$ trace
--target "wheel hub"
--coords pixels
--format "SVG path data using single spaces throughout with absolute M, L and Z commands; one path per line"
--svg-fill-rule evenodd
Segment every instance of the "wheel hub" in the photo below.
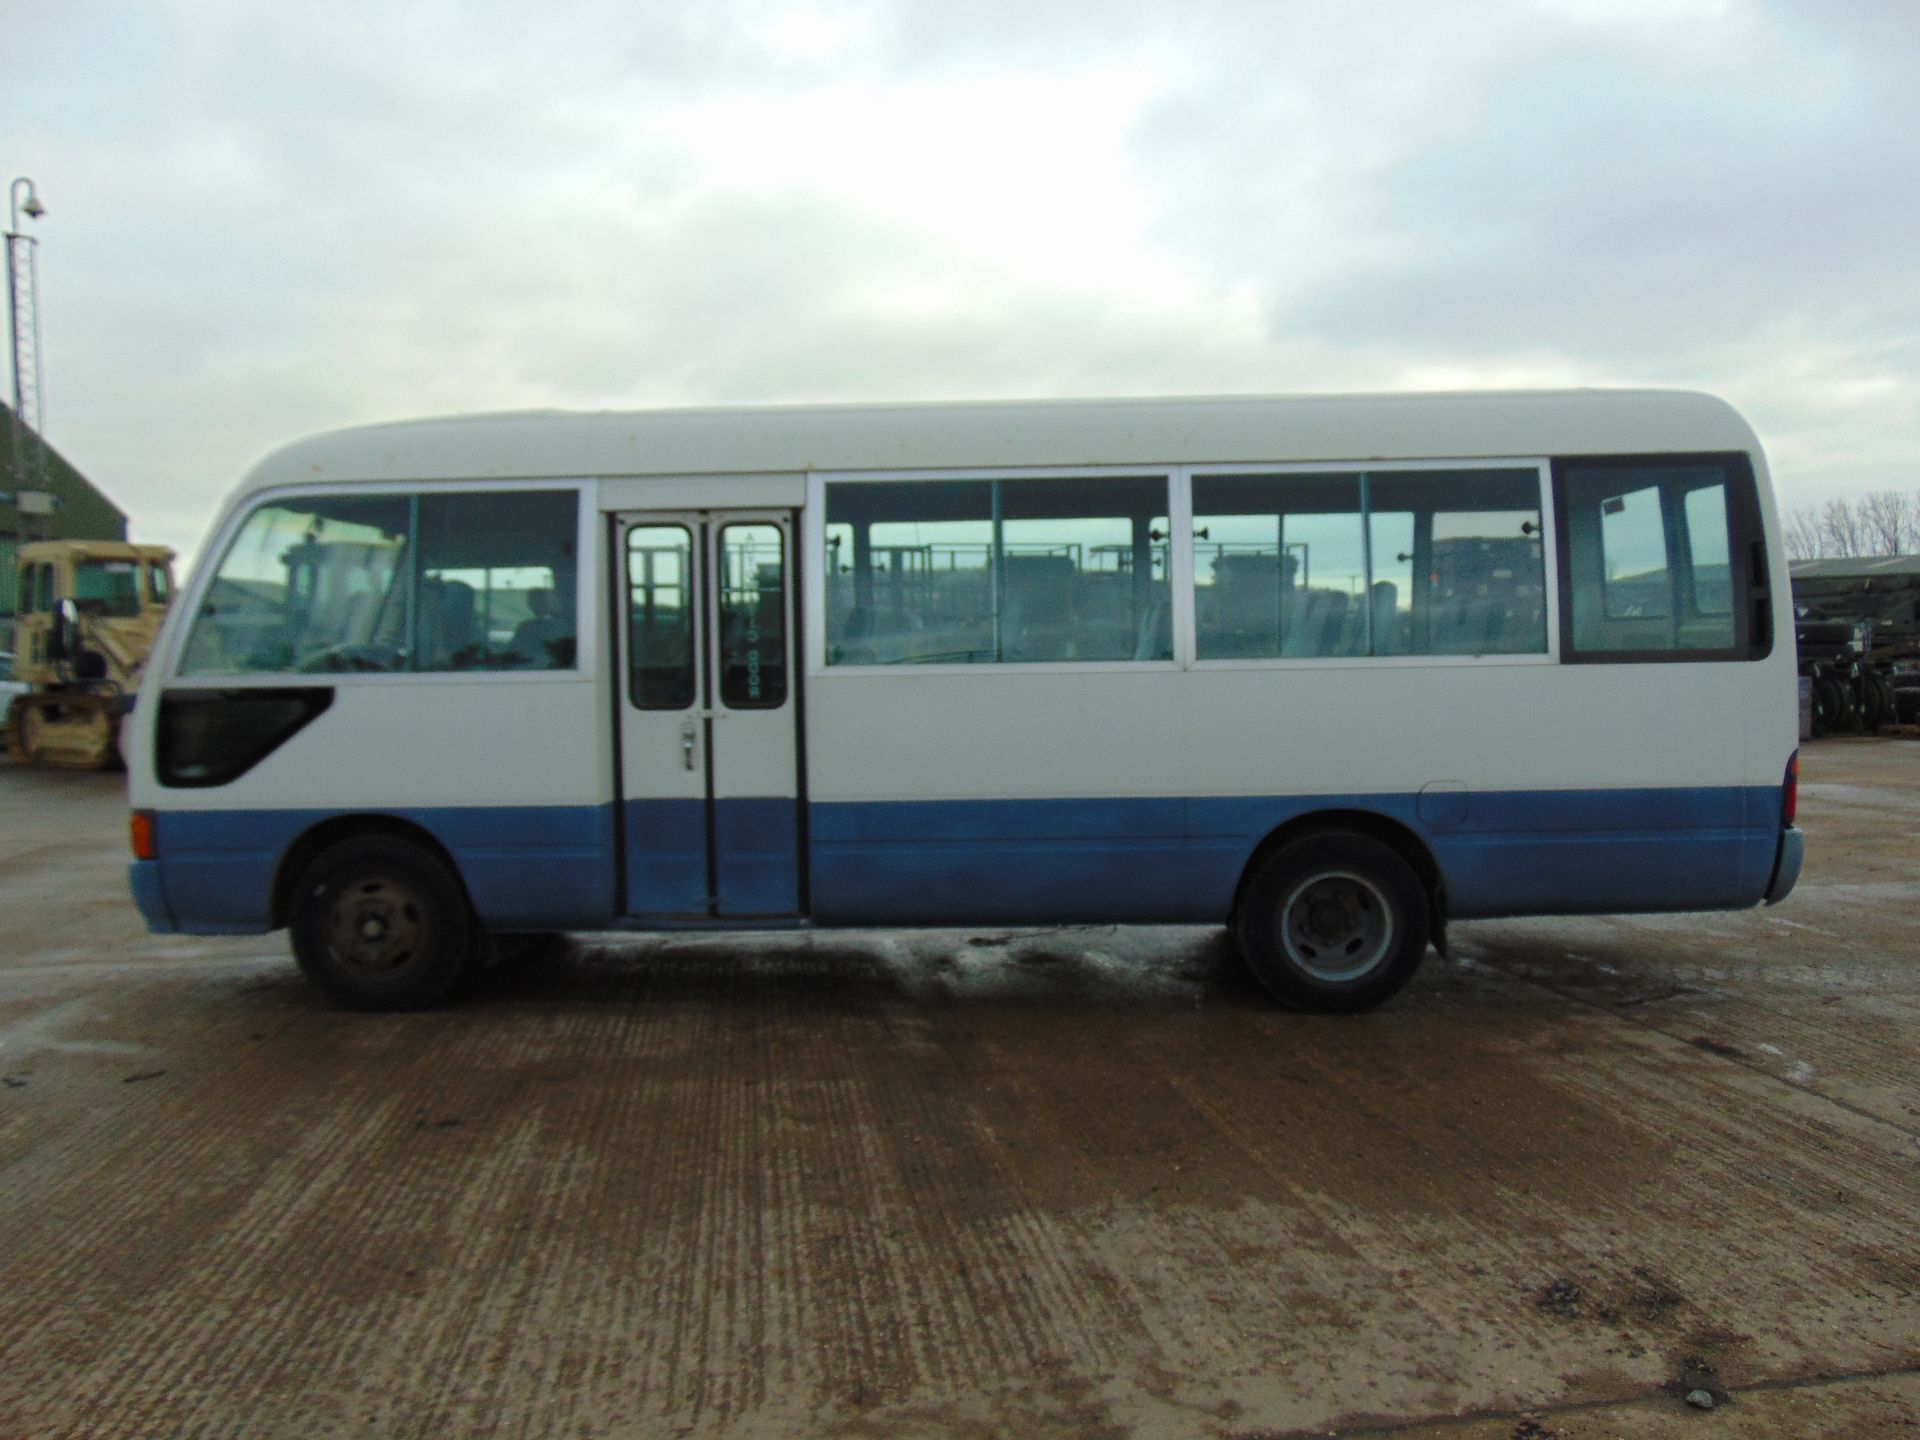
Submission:
M 360 880 L 344 888 L 334 902 L 329 929 L 331 948 L 340 962 L 365 971 L 387 972 L 400 967 L 422 952 L 429 938 L 424 905 L 408 886 L 390 878 Z
M 1372 969 L 1390 953 L 1395 938 L 1391 904 L 1371 880 L 1351 872 L 1332 872 L 1311 876 L 1296 887 L 1281 906 L 1279 918 L 1280 940 L 1290 960 L 1316 979 L 1331 982 L 1352 981 Z

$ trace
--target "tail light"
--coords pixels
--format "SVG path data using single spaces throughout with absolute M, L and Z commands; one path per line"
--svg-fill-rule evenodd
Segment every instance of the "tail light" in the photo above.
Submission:
M 1784 826 L 1792 826 L 1796 821 L 1799 772 L 1799 755 L 1796 749 L 1788 763 L 1783 783 L 1782 822 Z
M 138 860 L 152 860 L 156 858 L 154 812 L 136 810 L 131 813 L 129 822 L 130 842 L 133 855 Z

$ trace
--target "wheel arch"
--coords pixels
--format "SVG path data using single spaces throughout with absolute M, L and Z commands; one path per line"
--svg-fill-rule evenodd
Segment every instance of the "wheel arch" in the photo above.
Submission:
M 271 926 L 277 929 L 288 925 L 288 905 L 295 880 L 312 860 L 327 849 L 349 839 L 383 836 L 416 843 L 444 864 L 472 914 L 475 908 L 460 867 L 447 847 L 425 827 L 399 817 L 377 813 L 358 813 L 331 817 L 304 830 L 287 849 L 276 868 L 271 893 Z
M 1358 834 L 1385 844 L 1404 859 L 1421 883 L 1428 897 L 1432 944 L 1444 955 L 1446 951 L 1445 877 L 1430 847 L 1408 824 L 1378 812 L 1354 809 L 1336 809 L 1311 812 L 1294 818 L 1275 828 L 1257 845 L 1245 864 L 1235 887 L 1229 923 L 1237 916 L 1250 879 L 1270 855 L 1290 844 L 1316 833 L 1344 832 Z

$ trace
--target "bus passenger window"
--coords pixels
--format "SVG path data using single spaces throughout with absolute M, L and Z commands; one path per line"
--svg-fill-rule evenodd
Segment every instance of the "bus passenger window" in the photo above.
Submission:
M 1291 659 L 1433 655 L 1545 654 L 1545 581 L 1539 471 L 1534 467 L 1203 475 L 1194 479 L 1197 658 L 1202 659 Z
M 1702 616 L 1730 615 L 1732 607 L 1730 548 L 1725 490 L 1723 486 L 1713 485 L 1692 490 L 1686 493 L 1684 514 L 1695 606 Z
M 719 647 L 721 703 L 735 709 L 775 709 L 785 703 L 786 691 L 784 548 L 779 526 L 762 523 L 725 525 L 720 529 Z
M 1731 505 L 1735 496 L 1725 466 L 1717 461 L 1679 464 L 1571 461 L 1560 465 L 1570 627 L 1569 654 L 1649 659 L 1736 650 L 1738 643 Z
M 1547 653 L 1546 594 L 1540 475 L 1536 468 L 1388 471 L 1368 475 L 1371 547 L 1370 581 L 1376 594 L 1384 594 L 1383 581 L 1391 583 L 1395 606 L 1391 619 L 1375 618 L 1375 654 L 1483 655 Z M 1380 648 L 1381 636 L 1389 637 L 1393 648 Z
M 1199 659 L 1309 658 L 1368 654 L 1367 582 L 1360 477 L 1354 474 L 1196 476 L 1193 485 L 1197 643 Z
M 829 664 L 970 664 L 1171 661 L 1168 593 L 1170 526 L 1165 475 L 1049 477 L 833 483 L 826 490 L 827 659 Z
M 427 494 L 419 500 L 419 572 L 416 605 L 415 670 L 432 672 L 484 669 L 568 670 L 576 665 L 576 623 L 574 602 L 576 499 L 572 491 Z

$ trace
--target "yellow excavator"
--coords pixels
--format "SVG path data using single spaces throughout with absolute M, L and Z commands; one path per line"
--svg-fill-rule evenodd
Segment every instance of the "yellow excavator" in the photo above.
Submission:
M 118 726 L 130 709 L 173 590 L 172 549 L 98 539 L 33 542 L 20 546 L 14 677 L 33 688 L 15 697 L 6 714 L 3 733 L 13 761 L 76 769 L 106 769 L 119 763 Z

